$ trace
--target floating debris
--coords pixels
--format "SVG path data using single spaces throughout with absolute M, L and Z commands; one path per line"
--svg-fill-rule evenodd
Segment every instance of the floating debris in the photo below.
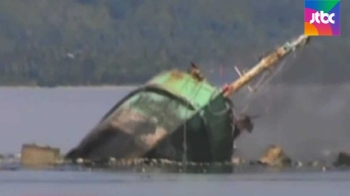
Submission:
M 21 164 L 23 167 L 32 168 L 43 168 L 51 166 L 60 163 L 60 149 L 58 148 L 53 148 L 49 146 L 41 146 L 34 144 L 25 144 L 22 146 L 21 157 Z
M 285 154 L 285 153 L 281 147 L 274 145 L 272 145 L 267 149 L 265 153 L 259 160 L 260 163 L 264 165 L 272 166 L 276 167 L 291 166 L 292 162 L 291 158 Z
M 21 170 L 22 168 L 31 169 L 67 171 L 100 171 L 123 172 L 152 172 L 191 173 L 249 173 L 279 171 L 277 172 L 304 171 L 327 171 L 336 170 L 340 168 L 343 170 L 349 167 L 333 167 L 330 165 L 325 165 L 318 161 L 313 161 L 305 164 L 299 161 L 290 163 L 288 155 L 286 156 L 288 161 L 286 162 L 282 160 L 287 160 L 280 154 L 284 154 L 281 147 L 273 146 L 267 150 L 263 158 L 257 161 L 247 161 L 240 157 L 234 157 L 232 161 L 220 162 L 195 162 L 187 161 L 187 162 L 164 159 L 133 158 L 127 159 L 118 159 L 111 157 L 105 160 L 96 161 L 80 158 L 74 161 L 68 159 L 66 160 L 60 158 L 57 154 L 57 148 L 55 148 L 44 146 L 38 146 L 34 144 L 25 144 L 24 156 L 27 160 L 21 160 L 21 162 L 10 162 L 5 160 L 4 162 L 0 164 L 0 170 L 12 170 L 10 171 Z M 59 157 L 58 159 L 52 157 Z
M 243 158 L 237 157 L 233 157 L 232 159 L 232 163 L 235 165 L 241 165 L 246 163 L 246 162 Z

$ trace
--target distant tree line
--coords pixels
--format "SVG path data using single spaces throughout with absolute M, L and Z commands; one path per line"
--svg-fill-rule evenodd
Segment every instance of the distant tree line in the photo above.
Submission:
M 210 78 L 215 79 L 218 75 L 217 71 L 219 66 L 231 67 L 238 64 L 243 68 L 254 64 L 258 54 L 268 51 L 287 40 L 303 33 L 303 1 L 287 0 L 266 0 L 262 1 L 252 0 L 130 0 L 62 0 L 58 1 L 42 0 L 13 0 L 0 2 L 0 85 L 37 85 L 41 86 L 113 84 L 117 85 L 143 83 L 159 71 L 176 68 L 183 69 L 188 67 L 191 61 L 198 63 Z M 315 38 L 313 43 L 301 54 L 287 73 L 283 75 L 283 82 L 292 83 L 338 83 L 350 81 L 350 56 L 347 54 L 350 48 L 348 15 L 343 11 L 342 20 L 342 37 Z M 350 7 L 350 2 L 342 1 L 342 11 Z M 227 73 L 225 77 L 233 77 Z

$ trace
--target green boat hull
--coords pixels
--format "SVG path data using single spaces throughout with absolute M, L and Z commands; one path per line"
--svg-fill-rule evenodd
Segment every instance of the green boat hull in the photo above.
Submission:
M 233 119 L 230 100 L 223 96 L 220 89 L 215 88 L 205 81 L 199 81 L 190 74 L 176 70 L 162 73 L 156 76 L 145 85 L 131 92 L 122 100 L 117 103 L 100 121 L 97 125 L 81 142 L 77 147 L 73 149 L 67 154 L 66 158 L 82 158 L 95 160 L 98 159 L 104 159 L 112 157 L 117 158 L 138 158 L 142 157 L 153 158 L 164 158 L 179 161 L 184 160 L 198 162 L 222 162 L 231 160 L 233 143 Z

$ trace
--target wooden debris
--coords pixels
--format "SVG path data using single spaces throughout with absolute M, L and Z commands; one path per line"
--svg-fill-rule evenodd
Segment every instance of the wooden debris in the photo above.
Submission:
M 269 147 L 264 155 L 259 159 L 259 163 L 264 165 L 282 167 L 291 165 L 292 161 L 291 160 L 285 153 L 281 147 L 274 145 L 273 145 Z
M 59 161 L 60 157 L 60 149 L 58 148 L 53 148 L 49 146 L 39 146 L 35 144 L 25 144 L 22 146 L 21 157 L 21 163 L 23 167 L 36 168 L 44 168 L 55 164 Z

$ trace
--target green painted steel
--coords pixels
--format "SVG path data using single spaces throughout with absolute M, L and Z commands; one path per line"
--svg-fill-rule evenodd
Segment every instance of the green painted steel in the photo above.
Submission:
M 222 96 L 220 89 L 214 87 L 206 81 L 199 82 L 189 74 L 187 73 L 175 70 L 175 71 L 164 72 L 154 77 L 147 85 L 155 85 L 170 92 L 175 95 L 184 98 L 193 104 L 196 109 L 195 111 L 183 110 L 177 112 L 181 112 L 181 117 L 187 119 L 186 125 L 190 131 L 199 132 L 204 132 L 208 135 L 212 161 L 227 161 L 231 159 L 233 142 L 232 133 L 232 122 L 233 118 L 231 108 L 228 99 Z
M 156 76 L 147 83 L 150 85 L 157 85 L 162 88 L 172 93 L 173 94 L 184 98 L 190 102 L 198 109 L 203 107 L 209 103 L 211 99 L 212 99 L 220 93 L 220 90 L 210 84 L 206 81 L 198 81 L 189 74 L 185 72 L 183 72 L 176 70 L 172 70 L 174 71 L 164 72 Z
M 205 127 L 209 135 L 210 145 L 211 146 L 212 160 L 221 162 L 222 161 L 230 161 L 231 159 L 233 147 L 233 126 L 232 128 L 233 120 L 233 114 L 227 99 L 223 96 L 219 95 L 203 108 L 204 113 L 206 121 L 207 122 Z
M 74 158 L 81 157 L 93 160 L 112 157 L 117 158 L 138 158 L 142 157 L 161 158 L 167 158 L 179 161 L 186 157 L 188 161 L 201 162 L 217 162 L 230 161 L 232 153 L 233 138 L 232 129 L 232 113 L 230 101 L 222 95 L 221 91 L 206 81 L 200 81 L 188 73 L 175 70 L 158 74 L 146 84 L 138 88 L 131 92 L 114 106 L 100 121 L 97 125 L 81 142 L 78 146 L 69 153 L 68 157 Z M 150 155 L 153 151 L 169 149 L 174 153 L 157 153 Z

